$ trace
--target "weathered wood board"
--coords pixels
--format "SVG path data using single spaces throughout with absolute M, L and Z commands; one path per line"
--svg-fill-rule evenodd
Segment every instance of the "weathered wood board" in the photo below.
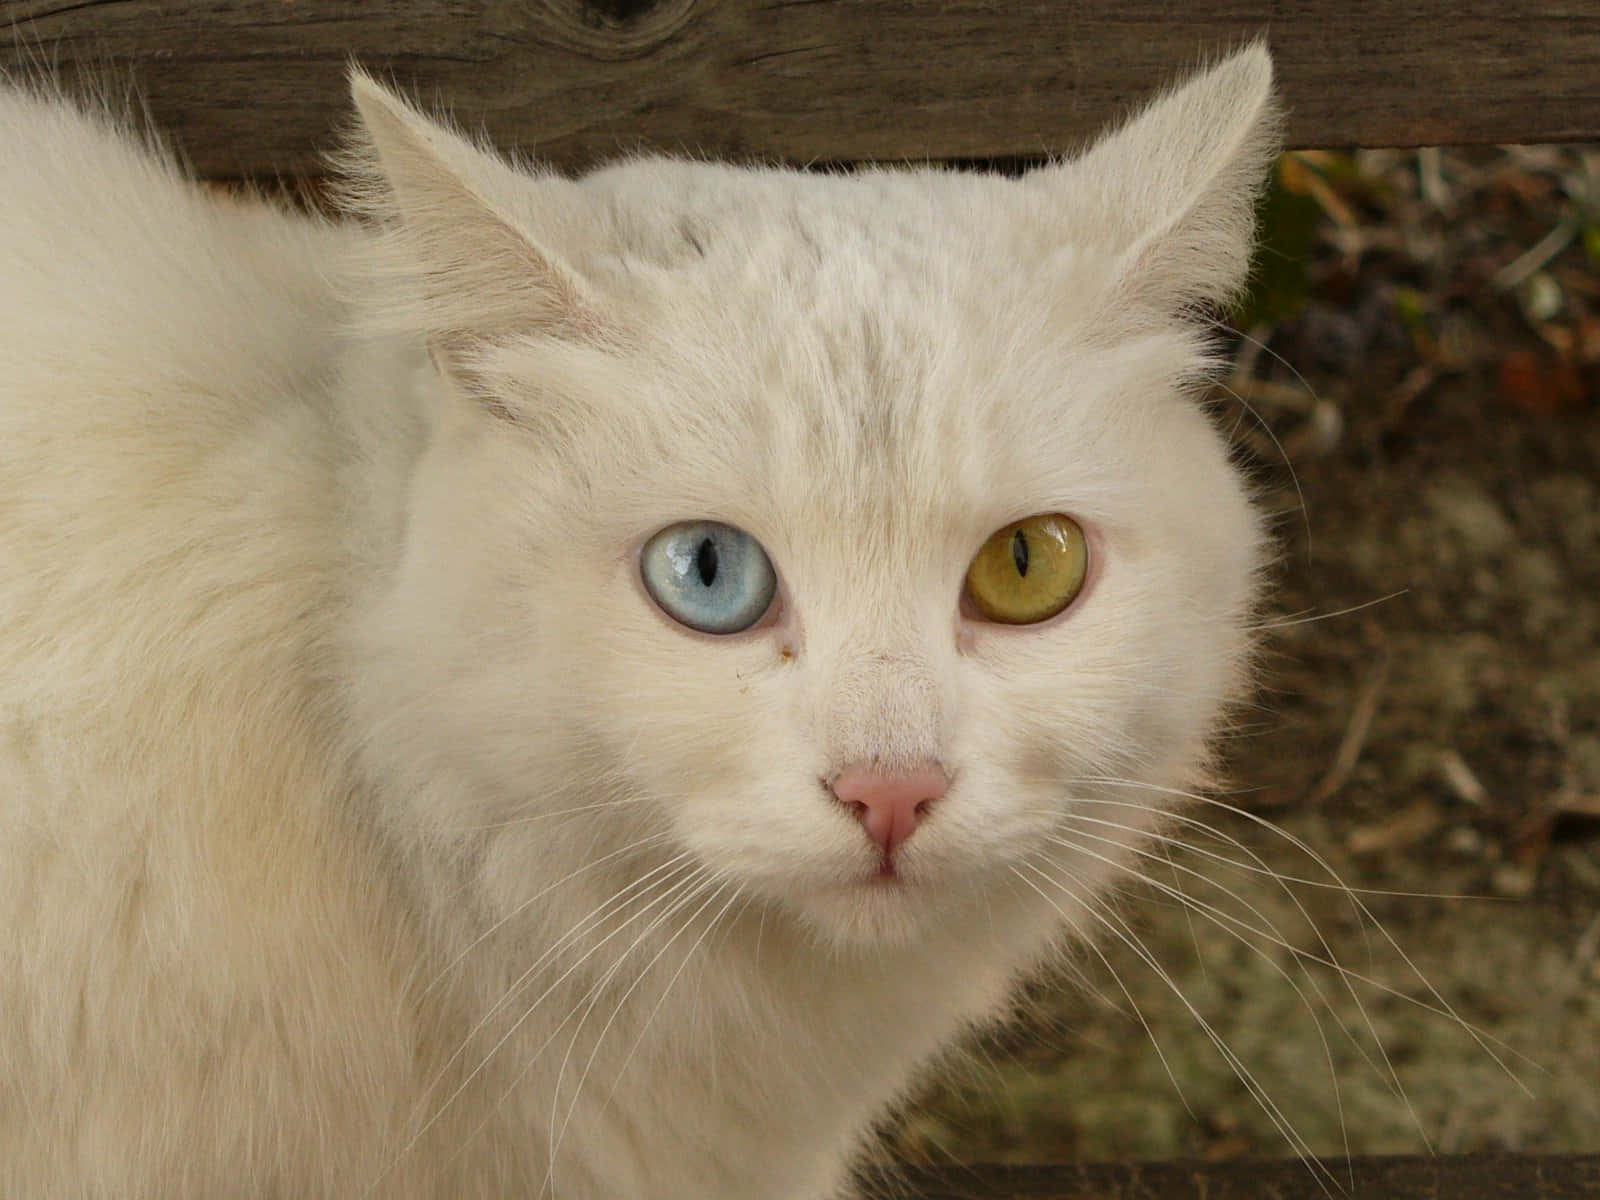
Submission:
M 1348 1164 L 1330 1161 L 1327 1165 L 1338 1185 L 1325 1187 L 1299 1162 L 1099 1165 L 1056 1167 L 952 1167 L 911 1176 L 883 1193 L 906 1200 L 1329 1200 L 1330 1196 L 1345 1200 L 1592 1200 L 1600 1195 L 1600 1156 L 1505 1156 L 1358 1158 Z
M 131 78 L 198 169 L 211 176 L 316 173 L 329 130 L 345 110 L 341 73 L 350 58 L 389 73 L 430 101 L 436 97 L 496 139 L 570 168 L 637 147 L 797 161 L 1008 157 L 1067 151 L 1160 82 L 1244 39 L 1266 34 L 1278 57 L 1293 145 L 1394 145 L 1591 139 L 1600 136 L 1600 9 L 1570 0 L 1305 0 L 1045 0 L 1002 4 L 977 0 L 0 0 L 0 70 L 50 63 L 69 81 L 99 76 L 122 86 Z

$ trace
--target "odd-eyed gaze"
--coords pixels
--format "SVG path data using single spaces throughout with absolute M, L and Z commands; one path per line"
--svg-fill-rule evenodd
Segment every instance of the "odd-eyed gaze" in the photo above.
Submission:
M 1083 934 L 1123 928 L 1112 899 L 1189 828 L 1161 817 L 1213 777 L 1207 746 L 1247 674 L 1263 535 L 1227 442 L 1190 392 L 1213 360 L 1199 313 L 1234 296 L 1249 270 L 1251 214 L 1279 129 L 1266 50 L 1254 45 L 1161 99 L 1079 157 L 1008 177 L 928 168 L 826 172 L 636 155 L 576 178 L 505 160 L 356 71 L 342 223 L 192 185 L 132 119 L 60 98 L 44 80 L 0 78 L 0 941 L 0 1196 L 553 1196 L 566 1200 L 845 1200 L 885 1121 L 948 1046 L 1006 1016 L 1021 980 Z M 1090 570 L 1088 513 L 1103 512 L 1118 571 Z M 1239 898 L 1251 949 L 1289 947 Z M 1094 621 L 1038 625 L 1083 599 L 1094 588 Z M 962 653 L 977 620 L 989 625 L 991 653 Z

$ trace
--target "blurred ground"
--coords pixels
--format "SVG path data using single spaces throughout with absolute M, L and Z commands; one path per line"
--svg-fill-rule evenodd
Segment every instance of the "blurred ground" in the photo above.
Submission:
M 1251 864 L 1244 850 L 1185 825 L 1173 830 L 1198 848 L 1150 866 L 1158 885 L 1131 891 L 1122 907 L 1172 986 L 1124 945 L 1074 962 L 1089 986 L 1063 978 L 1039 987 L 1028 1019 L 965 1060 L 890 1136 L 897 1153 L 919 1162 L 1293 1155 L 1477 1150 L 1600 1151 L 1600 287 L 1600 152 L 1580 147 L 1289 155 L 1267 206 L 1269 249 L 1241 323 L 1259 343 L 1242 339 L 1222 409 L 1274 514 L 1281 545 L 1259 703 L 1230 741 L 1231 803 L 1248 815 L 1190 810 L 1288 876 L 1327 881 L 1318 862 L 1248 818 L 1271 821 L 1315 850 L 1351 887 L 1427 895 L 1362 895 L 1366 915 L 1338 891 L 1225 866 L 1219 854 Z M 1258 1083 L 1260 1103 L 1212 1044 L 1203 1021 Z M 1344 981 L 1306 957 L 1335 958 L 1361 978 Z M 1184 912 L 1175 889 L 1216 912 Z M 1418 966 L 1422 979 L 1385 942 L 1388 934 Z

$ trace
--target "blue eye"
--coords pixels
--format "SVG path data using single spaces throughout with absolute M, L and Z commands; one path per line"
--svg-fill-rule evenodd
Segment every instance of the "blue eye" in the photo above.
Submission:
M 656 533 L 644 546 L 641 556 L 641 577 L 651 597 L 668 615 L 688 627 L 711 634 L 733 634 L 754 626 L 770 607 L 776 590 L 775 572 L 761 544 L 739 529 L 713 521 L 689 521 L 670 526 Z

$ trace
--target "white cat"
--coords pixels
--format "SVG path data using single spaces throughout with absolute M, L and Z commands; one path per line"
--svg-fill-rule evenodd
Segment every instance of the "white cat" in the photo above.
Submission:
M 1205 772 L 1208 740 L 1243 679 L 1262 528 L 1196 393 L 1212 364 L 1199 311 L 1239 289 L 1251 254 L 1252 203 L 1277 138 L 1269 59 L 1256 45 L 1167 95 L 1079 158 L 1013 179 L 927 170 L 820 174 L 640 158 L 573 181 L 510 166 L 356 74 L 361 143 L 347 165 L 362 223 L 335 224 L 201 190 L 124 128 L 27 89 L 0 92 L 0 1196 L 33 1197 L 569 1197 L 575 1200 L 818 1200 L 843 1194 L 876 1120 L 953 1038 L 1003 1014 L 1013 985 L 1064 939 L 1093 933 L 1126 847 L 1065 840 L 1065 815 L 1095 804 L 1132 844 Z

